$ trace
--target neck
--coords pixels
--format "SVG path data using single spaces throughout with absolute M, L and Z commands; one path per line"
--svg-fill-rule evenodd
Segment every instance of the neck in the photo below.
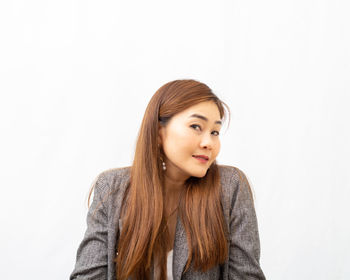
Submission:
M 184 181 L 176 180 L 166 175 L 164 177 L 164 212 L 166 218 L 167 216 L 167 219 L 176 218 L 176 215 L 179 204 L 180 197 L 185 187 Z
M 164 180 L 164 186 L 165 194 L 166 196 L 171 195 L 178 194 L 184 189 L 185 185 L 185 180 L 178 180 L 171 177 L 166 174 L 165 173 Z
M 166 160 L 166 164 L 167 168 L 164 174 L 164 183 L 165 195 L 169 194 L 172 195 L 180 194 L 180 192 L 184 189 L 185 185 L 185 181 L 191 176 L 180 169 L 175 165 L 170 162 L 170 161 Z

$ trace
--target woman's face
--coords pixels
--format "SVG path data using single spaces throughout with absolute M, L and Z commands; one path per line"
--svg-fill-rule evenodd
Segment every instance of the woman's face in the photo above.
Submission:
M 183 111 L 173 116 L 169 121 L 165 127 L 159 127 L 159 141 L 162 147 L 166 157 L 164 160 L 166 164 L 166 175 L 174 179 L 185 180 L 191 176 L 202 177 L 206 175 L 207 170 L 216 158 L 220 150 L 220 142 L 218 134 L 221 128 L 221 123 L 220 114 L 217 105 L 211 101 L 202 102 L 190 107 Z

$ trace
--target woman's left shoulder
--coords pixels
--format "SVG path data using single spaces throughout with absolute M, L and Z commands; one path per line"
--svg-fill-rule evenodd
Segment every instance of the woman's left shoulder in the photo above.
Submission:
M 245 173 L 240 169 L 238 167 L 226 165 L 218 165 L 219 172 L 222 185 L 234 185 L 238 186 L 238 185 L 246 180 L 247 180 Z
M 252 199 L 252 193 L 250 185 L 244 172 L 240 169 L 238 167 L 225 165 L 218 165 L 223 196 L 230 199 L 235 196 L 239 193 L 248 199 Z

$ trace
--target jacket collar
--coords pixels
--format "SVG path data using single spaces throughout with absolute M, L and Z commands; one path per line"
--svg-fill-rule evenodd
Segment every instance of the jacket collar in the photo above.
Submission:
M 188 246 L 187 242 L 186 233 L 180 218 L 178 215 L 175 233 L 175 236 L 173 252 L 173 279 L 176 280 L 180 280 L 186 263 L 188 259 Z

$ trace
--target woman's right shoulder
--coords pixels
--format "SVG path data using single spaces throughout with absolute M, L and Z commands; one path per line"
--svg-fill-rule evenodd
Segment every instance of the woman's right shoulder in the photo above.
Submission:
M 127 177 L 129 178 L 130 176 L 131 166 L 125 166 L 127 167 L 112 168 L 105 170 L 101 172 L 97 175 L 96 180 L 99 180 L 103 179 L 109 181 L 121 180 L 126 178 Z
M 130 180 L 130 176 L 131 168 L 130 166 L 125 166 L 127 167 L 112 168 L 105 170 L 101 172 L 96 176 L 94 181 L 92 185 L 92 190 L 94 194 L 100 197 L 104 202 L 107 197 L 111 198 L 114 196 L 124 192 Z

